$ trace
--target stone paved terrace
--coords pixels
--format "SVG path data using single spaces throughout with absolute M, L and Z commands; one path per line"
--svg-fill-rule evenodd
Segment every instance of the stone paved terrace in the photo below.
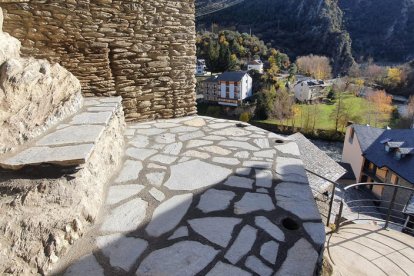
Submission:
M 77 242 L 63 259 L 56 264 L 54 273 L 69 275 L 207 275 L 313 275 L 317 269 L 325 240 L 325 232 L 308 183 L 297 145 L 277 135 L 249 125 L 237 126 L 237 122 L 205 117 L 187 117 L 187 118 L 130 124 L 125 133 L 127 145 L 123 165 L 119 172 L 113 179 L 107 192 L 106 203 L 100 219 L 94 229 Z

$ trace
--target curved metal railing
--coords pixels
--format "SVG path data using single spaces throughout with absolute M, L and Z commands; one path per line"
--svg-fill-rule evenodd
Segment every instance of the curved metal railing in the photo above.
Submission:
M 388 228 L 389 224 L 392 224 L 399 227 L 403 230 L 409 230 L 414 232 L 413 228 L 408 227 L 407 222 L 407 215 L 404 211 L 406 204 L 396 202 L 397 195 L 399 191 L 406 191 L 414 193 L 414 189 L 404 186 L 386 183 L 369 182 L 367 183 L 361 183 L 353 184 L 343 188 L 344 193 L 341 200 L 338 214 L 337 214 L 335 223 L 336 227 L 336 232 L 343 225 L 350 222 L 359 220 L 362 221 L 374 221 L 384 223 L 383 229 Z M 347 191 L 361 187 L 366 187 L 368 186 L 381 186 L 390 188 L 392 193 L 391 200 L 369 199 L 345 200 Z M 357 213 L 357 217 L 353 219 L 345 219 L 342 217 L 344 206 L 346 203 L 356 215 Z M 370 203 L 374 205 L 369 205 Z

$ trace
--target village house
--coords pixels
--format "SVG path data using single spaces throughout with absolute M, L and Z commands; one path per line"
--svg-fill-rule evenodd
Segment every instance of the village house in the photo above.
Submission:
M 306 103 L 310 103 L 319 100 L 323 99 L 325 96 L 326 88 L 330 86 L 330 85 L 321 80 L 308 79 L 308 80 L 299 81 L 294 85 L 294 89 L 295 99 L 300 102 Z
M 206 71 L 206 63 L 205 59 L 197 59 L 195 74 L 198 75 L 204 75 Z
M 414 189 L 414 129 L 380 129 L 369 126 L 357 125 L 348 126 L 344 143 L 342 161 L 350 164 L 358 182 L 363 183 L 369 182 L 386 183 L 403 186 Z M 407 213 L 414 206 L 410 206 L 410 201 L 414 204 L 411 191 L 400 189 L 396 195 L 395 204 L 394 209 Z M 388 207 L 388 203 L 393 197 L 394 188 L 381 186 L 372 186 L 371 188 L 374 195 L 382 201 L 386 201 L 384 207 Z
M 263 74 L 264 70 L 264 66 L 263 62 L 259 59 L 255 59 L 257 60 L 249 61 L 247 65 L 247 69 L 248 71 L 252 70 L 256 70 L 257 71 L 261 74 Z
M 225 72 L 217 76 L 211 77 L 200 83 L 200 87 L 199 91 L 203 94 L 205 101 L 210 102 L 215 102 L 221 105 L 232 106 L 239 106 L 243 100 L 251 96 L 252 96 L 252 79 L 246 72 L 242 71 L 237 71 L 233 72 Z

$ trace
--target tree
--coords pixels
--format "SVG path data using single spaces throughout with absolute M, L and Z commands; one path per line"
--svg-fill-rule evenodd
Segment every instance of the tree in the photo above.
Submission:
M 383 90 L 379 91 L 375 91 L 371 92 L 367 95 L 367 99 L 369 102 L 371 106 L 371 111 L 374 116 L 374 126 L 377 127 L 378 123 L 382 123 L 389 122 L 391 114 L 393 110 L 392 101 L 392 96 L 389 95 Z
M 285 120 L 291 118 L 292 114 L 292 108 L 294 101 L 292 97 L 288 92 L 286 88 L 282 85 L 280 85 L 278 90 L 277 91 L 274 95 L 274 99 L 270 111 L 271 117 L 280 120 Z
M 331 77 L 332 75 L 332 67 L 331 67 L 329 59 L 327 57 L 321 56 L 310 55 L 308 56 L 304 56 L 298 57 L 298 58 L 296 62 L 299 72 L 317 79 L 327 79 Z
M 410 96 L 407 106 L 407 109 L 408 117 L 411 121 L 410 125 L 413 129 L 414 127 L 414 96 L 412 96 L 414 95 Z
M 298 70 L 297 65 L 294 63 L 292 63 L 289 67 L 288 71 L 291 77 L 292 76 L 293 76 L 297 74 Z
M 336 98 L 335 108 L 331 114 L 331 116 L 333 119 L 335 123 L 335 131 L 338 131 L 339 126 L 340 127 L 344 120 L 346 120 L 349 116 L 348 111 L 348 107 L 343 101 L 343 95 L 347 90 L 349 86 L 349 82 L 345 79 L 337 82 L 335 84 L 332 88 L 332 92 L 334 96 L 335 100 Z
M 393 87 L 397 87 L 398 86 L 402 83 L 403 77 L 403 71 L 400 69 L 395 67 L 393 68 L 389 68 L 387 71 L 387 77 L 386 82 L 389 86 Z

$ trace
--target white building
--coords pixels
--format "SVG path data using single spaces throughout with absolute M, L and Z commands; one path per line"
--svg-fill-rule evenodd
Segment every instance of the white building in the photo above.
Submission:
M 196 67 L 196 71 L 195 74 L 198 75 L 204 75 L 205 73 L 206 67 L 206 63 L 204 59 L 197 59 Z
M 324 93 L 326 88 L 330 86 L 330 85 L 321 80 L 306 80 L 302 81 L 298 81 L 294 87 L 295 98 L 300 102 L 311 102 L 324 97 Z
M 204 101 L 215 102 L 221 105 L 232 106 L 239 106 L 243 100 L 251 96 L 252 96 L 252 79 L 246 72 L 240 71 L 234 72 L 225 72 L 217 76 L 212 77 L 204 81 L 200 85 L 200 89 L 204 96 Z
M 264 70 L 263 67 L 264 67 L 263 63 L 259 58 L 258 60 L 254 60 L 249 62 L 247 65 L 247 69 L 248 71 L 253 70 L 255 70 L 262 74 L 263 74 Z

